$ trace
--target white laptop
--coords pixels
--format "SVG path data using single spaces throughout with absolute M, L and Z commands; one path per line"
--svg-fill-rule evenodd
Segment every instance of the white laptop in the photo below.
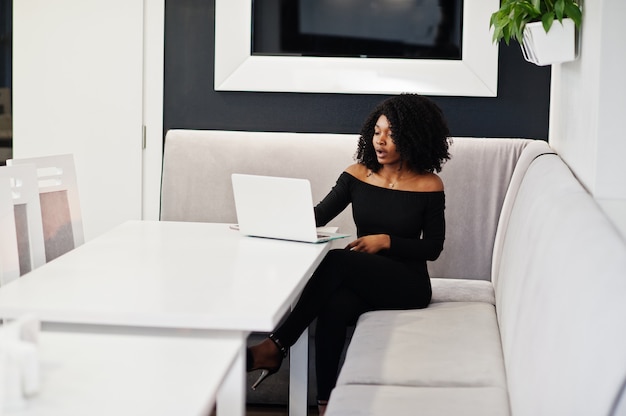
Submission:
M 239 230 L 244 235 L 306 242 L 319 243 L 350 236 L 349 234 L 331 233 L 318 230 L 315 225 L 314 212 L 310 182 L 305 179 L 239 174 L 232 174 L 232 182 Z

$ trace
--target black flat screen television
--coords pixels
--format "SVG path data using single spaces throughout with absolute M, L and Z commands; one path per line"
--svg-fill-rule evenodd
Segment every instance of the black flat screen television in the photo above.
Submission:
M 463 0 L 252 0 L 251 55 L 287 56 L 346 57 L 430 59 L 462 60 L 462 36 Z

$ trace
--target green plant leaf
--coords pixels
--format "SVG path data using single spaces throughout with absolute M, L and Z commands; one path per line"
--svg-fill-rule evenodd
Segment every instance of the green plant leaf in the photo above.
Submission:
M 581 27 L 580 26 L 582 22 L 582 14 L 580 9 L 578 5 L 573 2 L 567 2 L 565 5 L 565 15 L 573 20 L 576 26 L 577 27 Z
M 508 44 L 512 38 L 521 43 L 523 42 L 523 32 L 526 24 L 530 22 L 541 21 L 546 32 L 550 29 L 555 19 L 562 21 L 563 17 L 571 17 L 576 26 L 580 26 L 582 19 L 582 14 L 579 6 L 574 2 L 577 0 L 502 0 L 500 8 L 490 16 L 489 28 L 493 28 L 493 42 L 497 43 L 503 40 Z
M 534 7 L 534 5 L 530 3 L 526 2 L 520 2 L 518 5 L 518 9 L 517 13 L 521 15 L 530 16 L 530 17 L 539 15 L 539 9 Z
M 520 15 L 515 18 L 514 24 L 512 28 L 512 37 L 518 41 L 520 44 L 523 40 L 523 32 L 526 22 L 525 16 L 521 15 Z
M 545 13 L 542 17 L 542 25 L 546 33 L 549 31 L 553 23 L 554 19 L 554 13 L 550 12 L 549 13 Z
M 503 31 L 501 27 L 496 27 L 495 26 L 493 35 L 492 40 L 495 43 L 497 43 L 499 39 L 500 39 L 504 36 L 502 35 Z
M 554 5 L 554 11 L 556 15 L 556 17 L 561 23 L 563 18 L 565 9 L 565 0 L 556 0 L 555 4 Z

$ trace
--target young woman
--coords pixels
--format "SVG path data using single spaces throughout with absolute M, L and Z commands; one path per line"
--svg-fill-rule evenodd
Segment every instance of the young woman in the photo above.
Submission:
M 265 378 L 278 370 L 289 349 L 313 320 L 317 318 L 315 344 L 318 405 L 322 415 L 338 375 L 340 355 L 344 346 L 347 326 L 353 325 L 362 313 L 373 310 L 426 308 L 431 300 L 431 285 L 425 261 L 435 260 L 442 250 L 445 236 L 444 185 L 437 174 L 449 156 L 449 130 L 440 108 L 427 98 L 414 94 L 404 94 L 390 98 L 378 105 L 366 120 L 361 131 L 355 163 L 343 172 L 330 192 L 315 208 L 317 226 L 325 225 L 351 203 L 358 236 L 343 249 L 331 250 L 314 273 L 290 315 L 266 340 L 248 349 L 247 371 L 263 370 L 253 388 L 257 387 Z

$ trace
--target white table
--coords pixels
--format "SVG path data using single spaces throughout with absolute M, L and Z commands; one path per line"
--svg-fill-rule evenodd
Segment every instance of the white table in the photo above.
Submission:
M 253 331 L 271 331 L 298 296 L 306 282 L 329 248 L 329 244 L 313 244 L 244 237 L 226 224 L 130 221 L 54 260 L 0 289 L 0 318 L 15 318 L 27 313 L 33 313 L 51 329 L 67 331 L 81 330 L 91 332 L 105 331 L 158 334 L 202 334 L 213 338 L 221 336 L 243 340 Z M 241 349 L 218 395 L 218 413 L 226 415 L 243 415 L 245 411 L 245 348 Z M 291 395 L 291 413 L 306 413 L 306 384 L 300 373 Z M 306 362 L 306 343 L 301 340 L 290 354 L 300 357 L 297 363 Z
M 38 349 L 40 368 L 40 390 L 38 394 L 26 399 L 21 408 L 5 409 L 4 416 L 162 415 L 210 415 L 218 389 L 234 361 L 242 344 L 236 340 L 218 339 L 194 339 L 185 337 L 76 333 L 40 332 Z

